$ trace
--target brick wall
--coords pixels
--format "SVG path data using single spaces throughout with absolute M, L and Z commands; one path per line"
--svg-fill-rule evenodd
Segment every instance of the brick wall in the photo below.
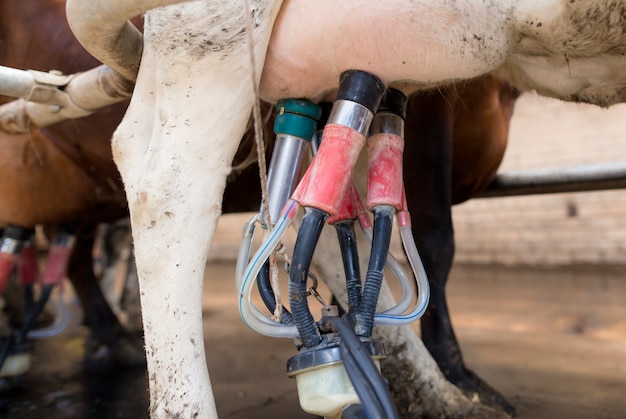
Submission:
M 599 263 L 626 264 L 626 190 L 500 198 L 476 199 L 455 207 L 453 211 L 457 247 L 456 260 L 462 262 L 549 265 L 580 263 Z M 517 101 L 509 143 L 501 171 L 509 171 L 617 161 L 626 161 L 626 106 L 613 107 L 607 110 L 583 105 L 569 104 L 539 97 L 533 94 L 525 94 Z

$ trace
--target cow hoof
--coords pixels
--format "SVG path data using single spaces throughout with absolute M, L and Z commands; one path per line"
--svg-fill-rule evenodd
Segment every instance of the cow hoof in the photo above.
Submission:
M 463 378 L 451 381 L 457 386 L 472 400 L 476 399 L 481 403 L 492 408 L 504 411 L 507 414 L 511 416 L 515 416 L 516 412 L 514 407 L 497 391 L 479 377 L 472 371 L 464 367 L 464 373 Z
M 132 337 L 124 336 L 117 340 L 115 344 L 106 344 L 92 338 L 85 341 L 85 364 L 88 369 L 104 369 L 114 367 L 141 367 L 145 366 L 145 354 L 143 348 L 143 341 L 139 342 L 141 339 L 133 339 Z

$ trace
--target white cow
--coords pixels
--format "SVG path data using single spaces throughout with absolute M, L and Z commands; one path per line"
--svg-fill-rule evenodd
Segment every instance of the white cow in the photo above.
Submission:
M 217 417 L 204 355 L 201 319 L 201 289 L 205 260 L 218 218 L 226 177 L 253 103 L 250 56 L 246 25 L 250 24 L 261 96 L 268 101 L 288 97 L 322 98 L 336 87 L 340 73 L 353 68 L 372 72 L 389 85 L 396 85 L 407 91 L 472 78 L 492 71 L 506 77 L 521 90 L 535 89 L 545 95 L 606 106 L 625 100 L 626 66 L 626 0 L 400 0 L 382 1 L 284 0 L 250 0 L 251 14 L 245 15 L 244 1 L 206 0 L 174 5 L 147 12 L 141 62 L 131 105 L 113 140 L 114 155 L 125 183 L 131 215 L 141 293 L 153 417 Z M 129 54 L 141 52 L 141 43 L 129 44 L 118 36 L 120 26 L 108 27 L 101 21 L 111 16 L 118 22 L 151 7 L 180 2 L 176 0 L 133 0 L 130 5 L 103 10 L 96 1 L 75 0 L 69 3 L 69 18 L 79 38 L 97 57 L 132 78 L 139 64 L 138 58 L 127 65 L 114 49 L 122 47 Z M 97 22 L 91 29 L 79 22 L 78 17 Z

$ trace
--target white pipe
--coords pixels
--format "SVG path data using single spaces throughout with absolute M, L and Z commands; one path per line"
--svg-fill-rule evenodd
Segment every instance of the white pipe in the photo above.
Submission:
M 25 98 L 29 97 L 34 86 L 35 82 L 33 75 L 27 71 L 15 69 L 10 67 L 0 66 L 0 94 L 11 97 L 20 98 Z
M 109 66 L 101 65 L 90 70 L 81 73 L 75 74 L 68 84 L 63 89 L 75 105 L 85 110 L 93 112 L 113 104 L 118 103 L 131 97 L 134 87 L 134 82 L 111 69 Z
M 236 290 L 239 290 L 243 279 L 244 273 L 250 258 L 250 251 L 255 229 L 255 224 L 260 218 L 260 214 L 256 213 L 244 226 L 236 264 L 235 281 Z
M 127 80 L 107 66 L 102 65 L 88 71 L 68 76 L 64 76 L 31 71 L 14 73 L 9 71 L 5 74 L 16 74 L 24 81 L 23 73 L 27 73 L 34 79 L 30 87 L 30 93 L 21 96 L 29 100 L 35 99 L 39 103 L 35 103 L 21 99 L 0 106 L 0 134 L 15 135 L 23 134 L 34 128 L 40 128 L 69 119 L 74 119 L 86 116 L 102 108 L 122 101 L 130 97 L 134 86 L 133 82 Z M 48 83 L 47 80 L 56 78 L 60 80 Z M 14 89 L 15 96 L 19 93 L 18 89 Z
M 183 2 L 187 0 L 68 0 L 66 4 L 66 13 L 69 25 L 74 34 L 81 44 L 95 57 L 129 80 L 136 80 L 143 49 L 143 35 L 130 21 L 130 19 L 151 9 Z

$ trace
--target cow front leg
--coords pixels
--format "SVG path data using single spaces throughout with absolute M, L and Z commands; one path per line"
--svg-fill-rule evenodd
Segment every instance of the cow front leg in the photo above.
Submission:
M 501 408 L 508 413 L 513 413 L 514 409 L 501 395 L 466 367 L 451 321 L 446 300 L 445 289 L 454 256 L 454 244 L 451 208 L 452 158 L 455 98 L 450 98 L 439 92 L 432 92 L 411 96 L 407 113 L 404 173 L 407 202 L 411 214 L 413 235 L 430 282 L 431 294 L 429 306 L 421 320 L 422 340 L 448 380 L 471 396 L 477 394 L 481 402 L 494 407 Z
M 245 82 L 231 83 L 224 81 L 214 85 L 196 84 L 198 91 L 190 92 L 185 89 L 172 89 L 147 75 L 137 86 L 126 118 L 118 129 L 113 140 L 114 156 L 122 174 L 128 199 L 139 283 L 150 394 L 150 413 L 152 418 L 216 418 L 217 414 L 206 364 L 202 322 L 202 289 L 206 259 L 221 209 L 222 198 L 231 163 L 248 118 L 250 107 L 249 91 L 240 87 Z M 205 108 L 191 107 L 185 95 L 198 93 L 209 103 L 217 104 L 211 113 Z M 144 56 L 145 66 L 151 60 Z M 232 104 L 224 98 L 232 98 Z
M 202 323 L 202 289 L 206 259 L 221 209 L 220 205 L 226 179 L 237 144 L 236 140 L 231 143 L 217 144 L 217 150 L 200 150 L 180 144 L 174 149 L 166 146 L 145 155 L 136 156 L 139 164 L 144 163 L 151 169 L 136 177 L 130 171 L 125 180 L 129 202 L 140 293 L 150 393 L 151 418 L 187 417 L 217 418 L 214 400 L 206 363 Z M 202 160 L 201 165 L 189 160 Z
M 226 178 L 252 109 L 253 93 L 246 19 L 238 2 L 191 2 L 150 11 L 145 16 L 143 57 L 130 106 L 113 139 L 113 154 L 124 181 L 129 206 L 139 284 L 150 392 L 150 413 L 152 418 L 218 418 L 206 363 L 202 323 L 202 288 L 206 259 L 220 213 Z M 253 2 L 250 18 L 257 66 L 256 75 L 260 74 L 272 24 L 281 2 Z

